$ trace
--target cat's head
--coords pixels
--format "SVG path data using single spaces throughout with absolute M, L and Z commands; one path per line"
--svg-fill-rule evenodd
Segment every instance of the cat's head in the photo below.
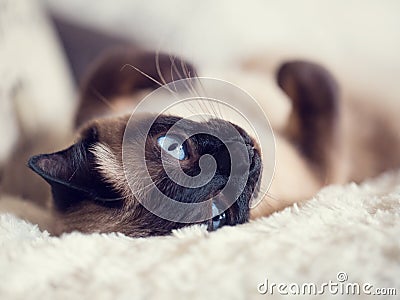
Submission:
M 232 126 L 229 122 L 221 120 L 210 120 L 204 123 L 187 120 L 182 120 L 178 117 L 164 115 L 158 116 L 146 137 L 141 135 L 141 125 L 152 116 L 144 115 L 132 122 L 133 137 L 127 141 L 130 146 L 123 159 L 123 141 L 128 122 L 129 116 L 90 121 L 81 131 L 79 140 L 67 149 L 56 153 L 33 156 L 28 165 L 51 185 L 54 201 L 54 208 L 57 216 L 55 233 L 67 232 L 75 230 L 86 232 L 121 232 L 132 237 L 169 234 L 171 230 L 185 226 L 188 222 L 177 222 L 165 219 L 148 210 L 148 206 L 143 205 L 147 200 L 161 208 L 163 204 L 159 198 L 159 192 L 180 203 L 206 203 L 190 211 L 194 215 L 200 216 L 199 223 L 206 224 L 209 230 L 215 230 L 224 225 L 234 225 L 246 222 L 249 217 L 249 204 L 256 190 L 261 171 L 261 157 L 257 146 L 244 130 L 234 125 L 240 136 L 229 141 L 233 145 L 234 161 L 244 170 L 229 183 L 231 175 L 231 157 L 226 145 L 212 135 L 202 134 L 192 134 L 193 127 L 197 130 L 213 128 L 220 132 Z M 177 183 L 166 174 L 165 164 L 172 166 L 172 171 L 182 170 L 186 175 L 194 177 L 201 172 L 200 160 L 206 154 L 212 156 L 216 163 L 216 169 L 212 178 L 204 185 L 197 187 L 186 187 Z M 227 209 L 218 213 L 217 203 L 231 202 Z M 145 139 L 144 153 L 140 148 L 136 139 Z M 139 162 L 143 153 L 146 164 L 145 169 Z M 158 188 L 150 188 L 147 183 L 150 179 Z M 173 134 L 166 133 L 178 122 Z M 184 212 L 178 210 L 174 212 L 179 220 L 179 215 Z M 230 188 L 220 193 L 229 184 Z M 204 220 L 204 216 L 209 216 L 209 220 Z M 123 166 L 128 161 L 130 166 Z

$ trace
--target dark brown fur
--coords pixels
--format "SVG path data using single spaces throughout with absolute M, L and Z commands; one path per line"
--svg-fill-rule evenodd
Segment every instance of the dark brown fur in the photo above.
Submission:
M 277 73 L 277 80 L 278 84 L 287 94 L 291 100 L 293 105 L 292 110 L 287 126 L 285 134 L 288 138 L 301 152 L 313 167 L 323 183 L 331 180 L 329 173 L 333 166 L 332 152 L 338 151 L 338 146 L 339 138 L 338 134 L 340 117 L 339 112 L 340 97 L 338 87 L 336 81 L 333 77 L 326 69 L 319 65 L 314 63 L 303 61 L 291 61 L 283 64 L 279 69 Z
M 124 47 L 120 48 L 113 48 L 102 55 L 93 65 L 82 85 L 81 94 L 76 120 L 77 128 L 87 121 L 98 117 L 102 115 L 107 116 L 113 108 L 114 101 L 119 98 L 131 96 L 143 90 L 153 90 L 159 87 L 159 83 L 168 83 L 175 80 L 190 77 L 195 77 L 196 73 L 194 67 L 187 62 L 178 58 L 174 58 L 169 55 L 142 51 L 129 47 Z M 131 108 L 137 103 L 132 103 Z

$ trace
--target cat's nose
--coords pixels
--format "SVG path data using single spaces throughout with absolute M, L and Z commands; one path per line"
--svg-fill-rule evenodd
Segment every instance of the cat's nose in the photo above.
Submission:
M 219 148 L 217 152 L 214 156 L 216 160 L 217 164 L 217 170 L 221 175 L 230 176 L 232 170 L 236 175 L 243 174 L 249 171 L 251 167 L 254 155 L 254 151 L 253 146 L 237 142 L 229 143 L 229 147 L 224 146 Z

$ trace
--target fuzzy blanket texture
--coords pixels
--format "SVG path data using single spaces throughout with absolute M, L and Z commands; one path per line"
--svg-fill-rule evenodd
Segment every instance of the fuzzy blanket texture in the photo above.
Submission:
M 396 293 L 400 294 L 400 172 L 386 174 L 376 179 L 359 185 L 331 186 L 324 189 L 314 198 L 302 205 L 290 207 L 269 217 L 262 218 L 240 226 L 223 228 L 213 233 L 208 233 L 203 227 L 195 226 L 175 231 L 171 236 L 133 239 L 117 234 L 96 234 L 86 235 L 78 233 L 66 234 L 60 237 L 52 237 L 46 232 L 41 232 L 36 226 L 7 214 L 0 215 L 0 299 L 222 299 L 247 299 L 260 298 L 279 299 L 282 295 L 276 288 L 271 291 L 271 284 L 287 284 L 286 292 L 292 296 L 296 283 L 300 289 L 303 283 L 314 283 L 319 289 L 323 283 L 333 282 L 343 286 L 347 284 L 370 285 L 368 291 L 372 294 L 377 292 L 379 288 L 394 288 Z M 313 299 L 329 298 L 333 295 L 326 289 L 323 294 L 312 296 Z M 351 297 L 338 289 L 336 297 L 346 299 Z M 371 298 L 361 291 L 358 299 Z M 381 300 L 397 296 L 380 296 Z M 296 297 L 309 299 L 309 294 Z M 270 289 L 266 291 L 266 279 Z

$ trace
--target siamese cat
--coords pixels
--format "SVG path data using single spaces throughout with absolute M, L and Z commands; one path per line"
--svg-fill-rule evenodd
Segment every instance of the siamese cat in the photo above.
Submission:
M 173 67 L 169 56 L 159 55 L 156 62 L 154 54 L 139 52 L 129 49 L 120 49 L 104 55 L 91 71 L 81 90 L 80 104 L 77 115 L 76 124 L 79 129 L 79 137 L 76 143 L 64 150 L 54 153 L 34 156 L 29 161 L 29 167 L 51 185 L 53 202 L 52 212 L 54 222 L 52 228 L 48 228 L 54 235 L 77 230 L 84 232 L 120 232 L 132 237 L 169 234 L 171 230 L 189 225 L 185 223 L 166 220 L 149 211 L 142 203 L 148 198 L 154 201 L 152 189 L 141 191 L 142 199 L 138 200 L 130 189 L 124 171 L 122 157 L 122 147 L 124 134 L 131 114 L 123 114 L 133 108 L 145 90 L 151 90 L 157 87 L 154 81 L 169 81 L 196 74 L 193 66 L 176 58 Z M 235 183 L 242 182 L 244 188 L 240 190 L 234 186 L 230 192 L 235 194 L 235 201 L 225 210 L 215 216 L 216 205 L 214 202 L 205 208 L 209 212 L 195 211 L 190 213 L 209 215 L 213 217 L 199 223 L 206 225 L 209 230 L 215 230 L 225 225 L 236 225 L 248 221 L 250 212 L 250 202 L 258 187 L 257 183 L 262 170 L 261 155 L 254 140 L 240 127 L 223 120 L 215 119 L 204 122 L 197 122 L 170 115 L 159 115 L 153 124 L 148 135 L 139 137 L 146 139 L 145 157 L 149 175 L 139 165 L 135 166 L 135 156 L 140 155 L 139 145 L 132 141 L 129 154 L 132 158 L 132 169 L 136 179 L 135 185 L 141 187 L 141 181 L 148 175 L 161 192 L 176 201 L 184 203 L 198 203 L 217 198 L 223 202 L 227 196 L 219 193 L 228 183 L 231 171 L 231 159 L 229 151 L 223 143 L 213 135 L 201 133 L 192 135 L 181 144 L 177 154 L 178 137 L 166 135 L 167 131 L 179 121 L 178 134 L 185 136 L 195 128 L 204 133 L 211 125 L 217 133 L 232 125 L 239 132 L 245 151 L 235 150 L 235 159 L 241 161 L 248 160 L 248 178 L 243 175 L 235 179 Z M 168 159 L 176 161 L 188 176 L 196 176 L 200 171 L 200 157 L 206 154 L 213 156 L 217 164 L 217 169 L 212 179 L 203 186 L 195 188 L 181 186 L 167 176 L 161 159 L 162 151 Z M 131 126 L 140 133 L 142 124 L 153 115 L 142 114 Z M 146 76 L 131 70 L 121 71 L 121 67 L 129 63 L 138 67 Z
M 247 132 L 235 124 L 219 119 L 194 124 L 190 121 L 181 122 L 178 129 L 184 136 L 193 126 L 206 127 L 211 125 L 221 132 L 231 125 L 238 129 L 246 151 L 232 158 L 218 139 L 207 135 L 195 135 L 184 141 L 164 135 L 170 128 L 182 119 L 178 116 L 161 115 L 157 118 L 148 135 L 143 137 L 146 141 L 146 158 L 149 174 L 159 190 L 178 202 L 189 203 L 199 203 L 213 198 L 227 184 L 231 160 L 248 160 L 249 178 L 237 178 L 238 182 L 244 181 L 244 189 L 238 192 L 232 205 L 224 211 L 213 215 L 214 203 L 208 207 L 212 217 L 202 223 L 210 230 L 215 230 L 225 225 L 234 225 L 246 222 L 251 218 L 266 216 L 291 204 L 311 197 L 326 184 L 359 181 L 400 165 L 400 158 L 396 151 L 400 146 L 396 128 L 378 114 L 373 114 L 342 99 L 336 80 L 322 65 L 298 60 L 283 62 L 276 71 L 276 85 L 286 94 L 290 104 L 290 113 L 284 126 L 275 131 L 276 151 L 276 167 L 274 179 L 267 195 L 256 208 L 250 209 L 252 198 L 257 196 L 259 187 L 257 183 L 260 178 L 263 164 L 259 146 Z M 168 56 L 161 56 L 161 73 L 155 62 L 154 54 L 136 52 L 129 49 L 110 51 L 93 66 L 81 89 L 80 103 L 75 124 L 79 129 L 78 141 L 66 149 L 55 153 L 36 155 L 29 160 L 29 167 L 46 181 L 52 189 L 52 220 L 48 230 L 55 235 L 76 230 L 83 232 L 120 232 L 132 237 L 140 237 L 169 234 L 173 230 L 190 224 L 171 221 L 161 218 L 146 209 L 130 190 L 122 164 L 122 141 L 130 115 L 125 112 L 132 110 L 145 93 L 156 88 L 155 82 L 164 80 L 162 74 L 170 81 L 177 78 L 192 77 L 195 73 L 194 67 L 184 61 L 175 64 L 182 67 L 175 71 Z M 194 177 L 199 171 L 199 158 L 205 154 L 213 156 L 217 163 L 217 173 L 204 187 L 192 189 L 181 186 L 168 178 L 160 159 L 163 152 L 173 160 L 177 161 L 186 174 Z M 140 167 L 132 164 L 138 184 L 147 176 Z M 121 68 L 127 64 L 137 66 L 142 72 L 121 72 Z M 144 115 L 134 121 L 138 129 L 150 116 Z M 367 120 L 369 131 L 358 128 L 359 120 Z M 152 192 L 144 189 L 143 198 L 152 198 Z M 168 141 L 166 145 L 160 142 L 160 138 Z

